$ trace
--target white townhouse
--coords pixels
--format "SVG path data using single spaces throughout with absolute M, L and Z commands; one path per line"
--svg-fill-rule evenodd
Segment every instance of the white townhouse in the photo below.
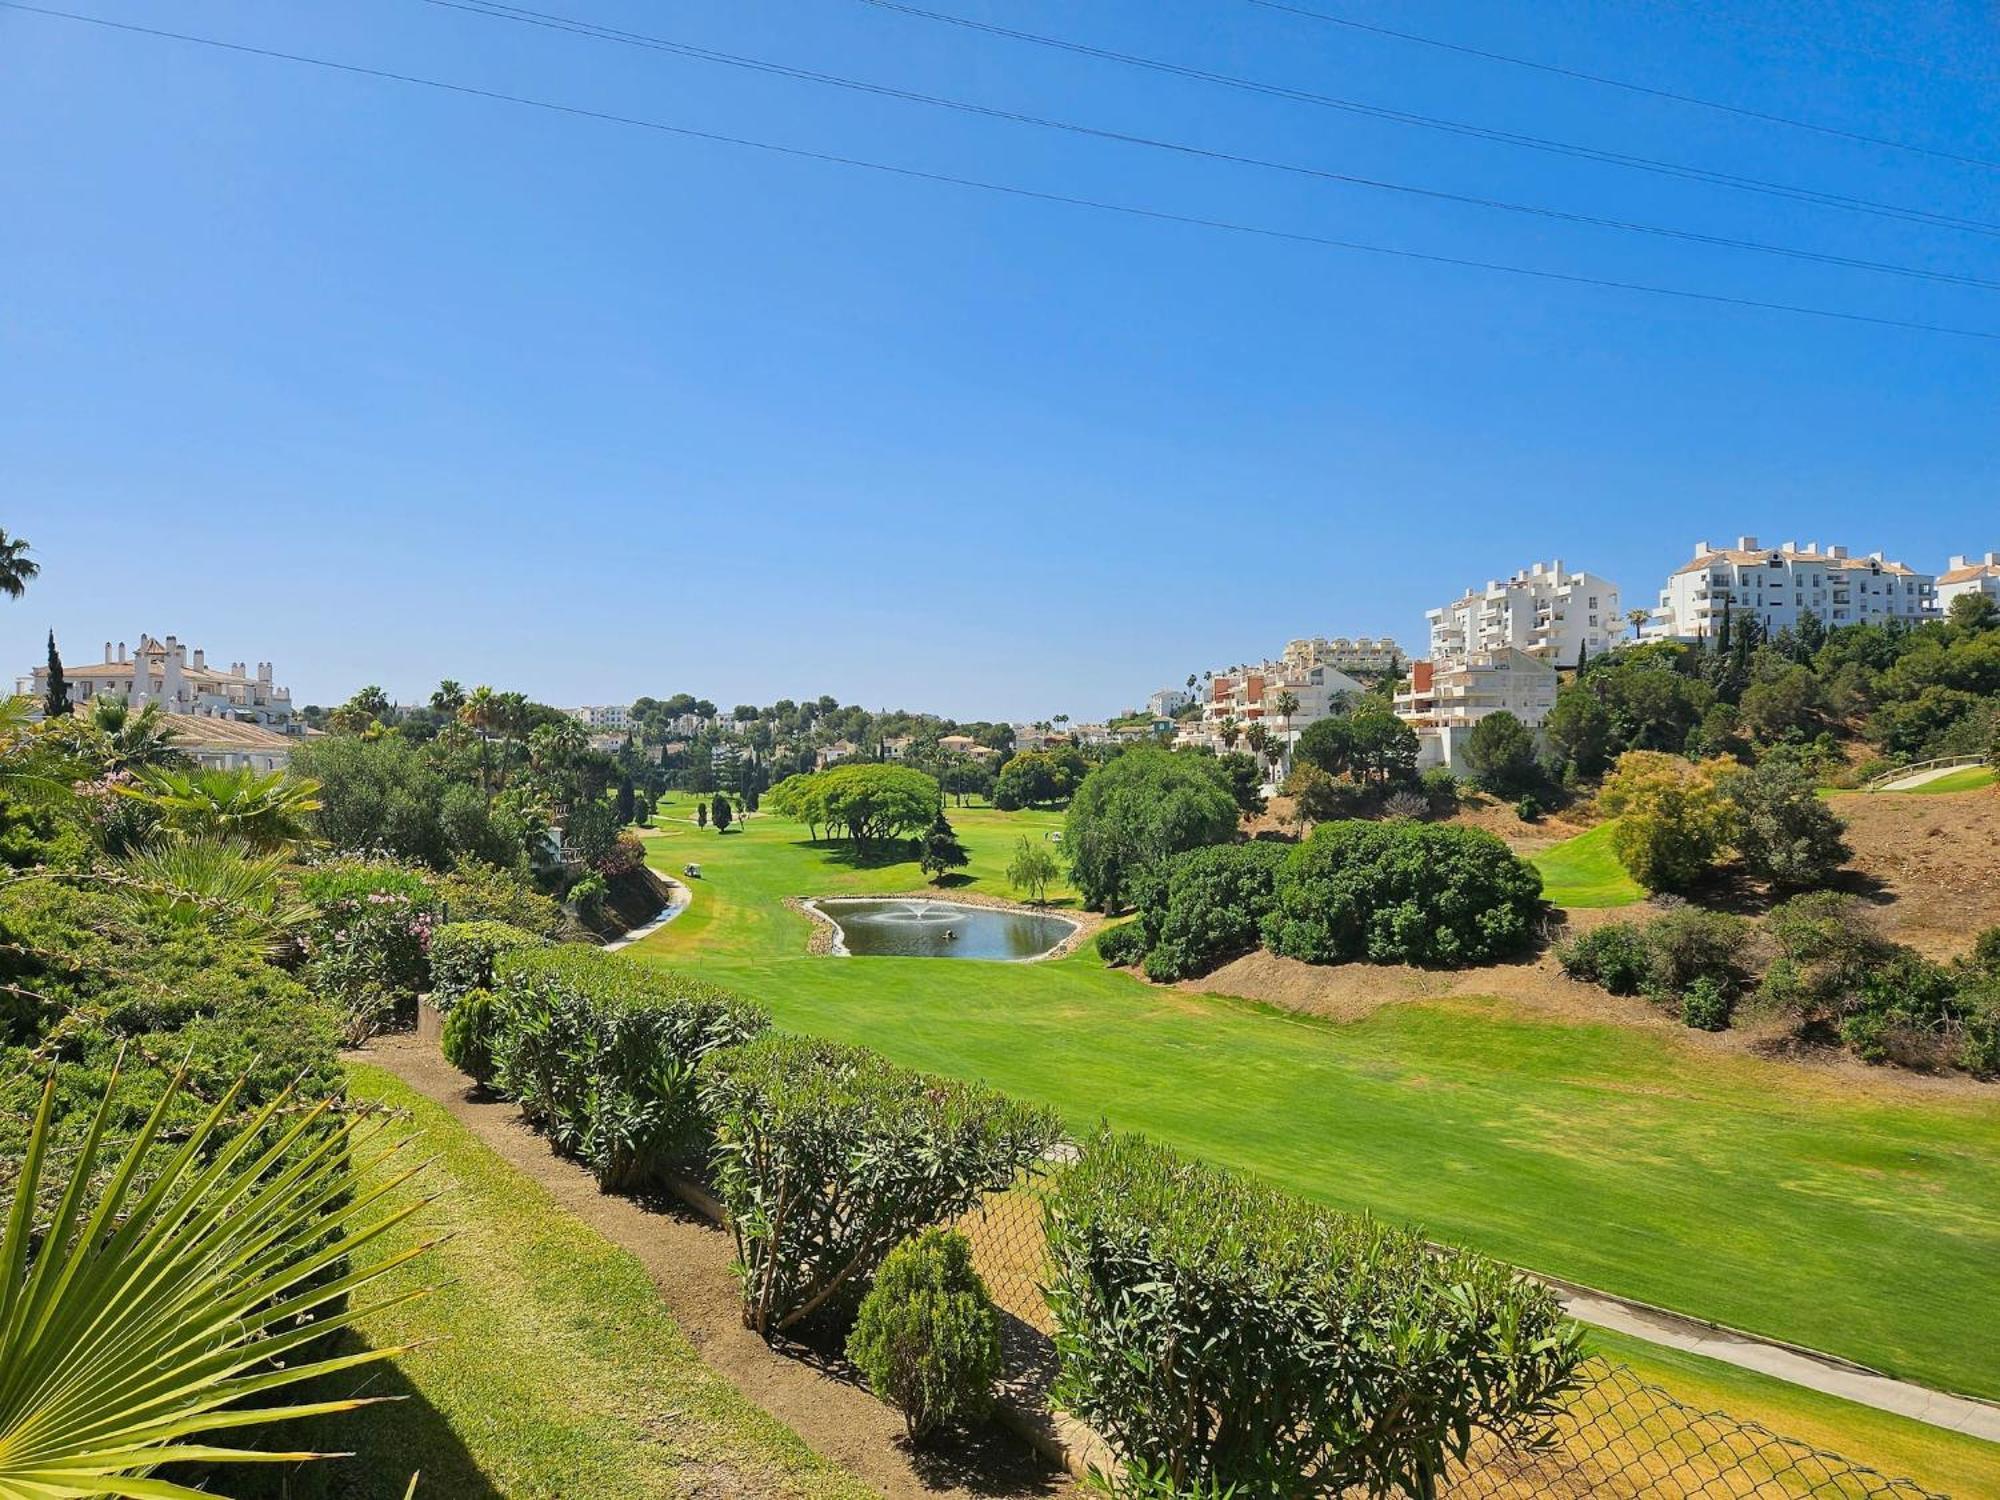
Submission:
M 628 705 L 597 705 L 579 707 L 569 710 L 570 716 L 587 727 L 607 731 L 624 731 L 634 726 Z
M 1719 626 L 1725 611 L 1756 618 L 1770 632 L 1796 626 L 1808 612 L 1828 626 L 1900 620 L 1915 622 L 1938 617 L 1939 609 L 1936 579 L 1877 553 L 1855 558 L 1845 546 L 1787 541 L 1774 548 L 1762 548 L 1755 536 L 1740 536 L 1732 549 L 1697 542 L 1694 557 L 1671 574 L 1643 634 L 1650 639 L 1695 639 L 1709 635 Z
M 1555 665 L 1573 666 L 1581 654 L 1600 655 L 1617 646 L 1625 626 L 1617 585 L 1597 574 L 1566 569 L 1560 558 L 1547 563 L 1538 562 L 1504 580 L 1491 580 L 1448 604 L 1428 611 L 1431 658 L 1441 660 L 1511 649 Z
M 133 710 L 156 701 L 167 715 L 222 719 L 265 726 L 286 734 L 295 730 L 290 689 L 274 684 L 272 663 L 258 662 L 253 674 L 242 661 L 224 668 L 210 666 L 202 649 L 191 650 L 171 634 L 161 640 L 141 633 L 137 648 L 128 654 L 125 644 L 105 642 L 102 663 L 66 665 L 64 673 L 72 705 L 85 706 L 98 697 L 122 697 Z M 48 668 L 44 664 L 18 680 L 18 689 L 39 699 L 46 696 Z
M 1151 694 L 1147 700 L 1147 712 L 1155 719 L 1175 717 L 1181 710 L 1195 701 L 1194 695 L 1184 688 L 1165 688 Z
M 1553 664 L 1512 647 L 1417 662 L 1394 699 L 1393 711 L 1417 732 L 1420 770 L 1439 765 L 1457 769 L 1464 742 L 1477 722 L 1491 714 L 1506 710 L 1531 729 L 1541 726 L 1554 706 L 1559 680 Z
M 1953 600 L 1963 595 L 1981 594 L 2000 602 L 2000 552 L 1988 551 L 1979 560 L 1957 555 L 1951 557 L 1948 569 L 1937 578 L 1936 601 L 1940 612 L 1948 611 Z
M 1344 674 L 1363 673 L 1377 674 L 1400 670 L 1408 660 L 1397 642 L 1390 638 L 1348 637 L 1312 637 L 1287 642 L 1281 659 L 1287 667 L 1300 671 L 1313 667 L 1327 667 Z

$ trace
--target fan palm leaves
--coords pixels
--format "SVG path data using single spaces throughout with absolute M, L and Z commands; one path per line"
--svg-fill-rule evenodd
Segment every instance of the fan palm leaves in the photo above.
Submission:
M 105 1151 L 115 1074 L 41 1225 L 36 1212 L 54 1128 L 55 1078 L 44 1088 L 0 1242 L 0 1500 L 78 1500 L 105 1495 L 140 1500 L 213 1500 L 213 1495 L 153 1475 L 161 1464 L 295 1461 L 321 1455 L 243 1450 L 220 1445 L 209 1434 L 365 1406 L 362 1398 L 273 1405 L 265 1398 L 286 1386 L 401 1355 L 403 1346 L 329 1354 L 325 1336 L 425 1293 L 421 1289 L 368 1303 L 363 1289 L 429 1247 L 421 1244 L 353 1270 L 347 1257 L 415 1213 L 422 1203 L 385 1211 L 385 1196 L 418 1168 L 384 1174 L 388 1180 L 357 1194 L 349 1162 L 372 1170 L 396 1148 L 378 1148 L 379 1133 L 330 1112 L 330 1100 L 300 1110 L 280 1096 L 238 1128 L 230 1120 L 243 1084 L 231 1089 L 177 1148 L 160 1138 L 186 1074 L 174 1078 L 134 1141 L 120 1143 L 95 1207 L 85 1211 Z
M 184 926 L 219 925 L 252 930 L 264 938 L 274 941 L 304 921 L 309 909 L 289 899 L 286 855 L 277 852 L 257 854 L 218 837 L 157 840 L 125 860 L 118 869 L 118 889 L 130 905 L 152 911 Z
M 280 771 L 261 773 L 248 769 L 223 770 L 204 768 L 187 771 L 151 766 L 139 772 L 137 784 L 118 790 L 155 808 L 169 832 L 184 839 L 208 837 L 232 841 L 255 853 L 281 852 L 312 840 L 309 815 L 319 810 L 318 783 Z
M 185 759 L 174 746 L 164 710 L 158 702 L 149 702 L 134 713 L 124 699 L 113 696 L 93 699 L 89 724 L 103 735 L 103 758 L 107 769 L 114 772 L 157 766 L 174 766 Z
M 43 806 L 73 802 L 75 783 L 92 775 L 94 770 L 55 738 L 35 732 L 36 699 L 18 694 L 0 698 L 0 795 Z
M 40 574 L 39 565 L 28 557 L 29 543 L 17 537 L 11 537 L 0 528 L 0 593 L 17 600 L 23 596 L 27 582 Z

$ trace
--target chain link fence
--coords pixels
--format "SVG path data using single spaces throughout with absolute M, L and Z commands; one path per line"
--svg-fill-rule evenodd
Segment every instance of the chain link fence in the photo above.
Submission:
M 1946 1500 L 1906 1480 L 1895 1479 L 1724 1413 L 1700 1411 L 1647 1384 L 1626 1368 L 1594 1359 L 1585 1366 L 1583 1386 L 1557 1422 L 1549 1447 L 1535 1453 L 1490 1444 L 1457 1467 L 1445 1493 L 1452 1500 L 1525 1500 L 1536 1496 L 1564 1500 L 1768 1500 Z M 1006 1343 L 1010 1388 L 1017 1400 L 1045 1394 L 1056 1364 L 1049 1340 L 1055 1329 L 1042 1293 L 1047 1266 L 1040 1191 L 1032 1182 L 992 1198 L 955 1225 L 972 1242 L 975 1264 L 999 1307 L 1016 1322 Z

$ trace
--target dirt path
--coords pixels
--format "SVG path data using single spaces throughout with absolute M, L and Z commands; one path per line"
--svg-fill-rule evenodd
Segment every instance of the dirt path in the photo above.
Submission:
M 742 1325 L 733 1273 L 734 1244 L 724 1231 L 675 1203 L 649 1204 L 599 1192 L 589 1170 L 558 1156 L 521 1121 L 513 1104 L 477 1097 L 465 1077 L 412 1035 L 384 1036 L 353 1056 L 388 1071 L 447 1110 L 502 1160 L 547 1191 L 559 1206 L 641 1260 L 672 1315 L 706 1360 L 751 1400 L 793 1429 L 814 1451 L 845 1468 L 890 1500 L 931 1500 L 935 1497 L 1057 1496 L 1074 1492 L 1070 1479 L 997 1428 L 930 1453 L 915 1453 L 904 1444 L 900 1417 L 853 1382 L 844 1370 L 807 1353 L 798 1358 L 775 1351 Z

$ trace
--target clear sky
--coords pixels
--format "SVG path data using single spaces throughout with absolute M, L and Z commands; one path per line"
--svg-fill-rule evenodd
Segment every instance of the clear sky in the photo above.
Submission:
M 8 673 L 38 663 L 51 625 L 75 662 L 144 630 L 204 645 L 216 659 L 273 659 L 302 701 L 336 702 L 366 681 L 414 698 L 448 675 L 572 704 L 692 691 L 727 704 L 809 694 L 973 716 L 1093 715 L 1297 635 L 1390 632 L 1418 646 L 1426 606 L 1550 555 L 1610 575 L 1643 604 L 1698 539 L 1833 540 L 1940 569 L 1947 554 L 2000 548 L 2000 342 L 1647 296 L 1141 218 L 814 161 L 0 9 L 0 526 L 33 542 L 45 575 L 0 617 Z M 1921 148 L 1853 141 L 1364 32 L 1242 0 L 922 0 L 953 13 L 1349 101 L 1992 225 L 1986 232 L 1728 188 L 1133 68 L 842 0 L 539 0 L 536 9 L 797 68 L 1325 171 L 2000 282 L 2000 168 L 2000 126 L 1995 11 L 1981 0 L 1623 0 L 1556 6 L 1505 0 L 1294 0 L 1308 8 Z M 46 0 L 91 15 L 914 169 L 1325 238 L 2000 334 L 2000 291 L 1515 214 L 970 115 L 410 0 Z

